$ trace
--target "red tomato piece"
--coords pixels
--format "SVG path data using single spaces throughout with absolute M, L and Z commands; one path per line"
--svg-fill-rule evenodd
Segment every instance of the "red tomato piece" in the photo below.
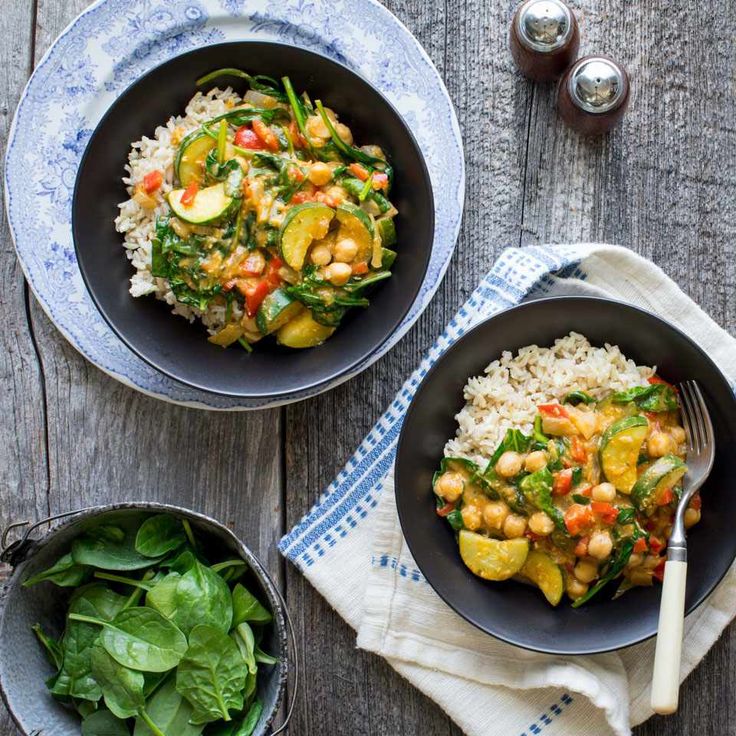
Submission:
M 601 517 L 601 520 L 606 524 L 611 525 L 615 523 L 619 512 L 618 508 L 607 502 L 599 502 L 593 501 L 590 505 L 593 512 Z
M 640 537 L 635 543 L 633 549 L 633 553 L 644 553 L 647 549 L 647 542 L 645 537 Z
M 199 190 L 199 185 L 196 181 L 192 181 L 186 188 L 181 198 L 181 204 L 186 207 L 190 207 L 193 203 L 197 193 Z
M 352 265 L 352 273 L 355 275 L 362 275 L 369 272 L 369 268 L 367 262 L 360 262 Z
M 294 194 L 291 198 L 290 203 L 299 204 L 310 201 L 315 201 L 316 197 L 315 192 L 303 191 L 299 191 Z
M 554 474 L 553 481 L 553 494 L 558 496 L 565 495 L 571 491 L 573 471 L 570 467 Z
M 580 539 L 577 543 L 574 550 L 575 555 L 579 557 L 583 557 L 587 555 L 588 551 L 589 537 L 585 536 Z
M 268 263 L 265 276 L 270 286 L 274 288 L 278 287 L 283 281 L 279 273 L 279 269 L 283 266 L 283 261 L 277 256 L 273 256 Z
M 354 162 L 348 166 L 348 170 L 355 176 L 362 181 L 367 181 L 370 175 L 368 171 L 364 166 L 359 163 Z
M 384 173 L 374 172 L 372 183 L 372 189 L 383 189 L 387 188 L 388 184 L 388 175 Z
M 689 504 L 690 507 L 696 510 L 701 510 L 702 504 L 702 500 L 698 492 L 692 498 Z
M 537 407 L 540 413 L 551 417 L 560 418 L 568 418 L 568 414 L 564 407 L 557 403 L 552 403 L 548 404 L 542 404 Z
M 650 535 L 649 540 L 649 547 L 653 554 L 657 555 L 663 550 L 665 546 L 663 542 L 654 536 Z
M 653 572 L 653 576 L 662 583 L 664 576 L 664 571 L 666 563 L 666 558 L 662 558 L 661 560 Z
M 450 514 L 455 508 L 455 503 L 447 503 L 442 507 L 437 509 L 437 515 L 444 518 Z
M 584 464 L 587 460 L 587 451 L 583 442 L 578 436 L 573 436 L 571 440 L 571 455 L 572 459 L 579 463 Z
M 257 134 L 248 126 L 241 126 L 236 132 L 234 140 L 235 145 L 241 148 L 252 150 L 264 150 L 265 146 Z
M 254 317 L 260 305 L 271 290 L 269 282 L 265 278 L 258 280 L 250 280 L 245 282 L 243 290 L 246 302 L 246 310 L 249 317 Z
M 662 506 L 666 505 L 672 502 L 675 498 L 675 494 L 671 488 L 668 488 L 663 491 L 661 495 L 657 500 L 657 505 Z
M 143 189 L 147 194 L 151 194 L 159 189 L 164 179 L 163 173 L 159 170 L 155 170 L 145 175 L 143 179 Z
M 588 505 L 573 504 L 564 512 L 564 521 L 567 529 L 572 536 L 579 536 L 582 531 L 593 523 L 594 519 L 592 510 Z

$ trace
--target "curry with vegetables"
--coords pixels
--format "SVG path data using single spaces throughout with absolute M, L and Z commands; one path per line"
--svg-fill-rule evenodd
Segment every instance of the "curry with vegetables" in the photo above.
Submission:
M 620 579 L 617 595 L 634 586 L 647 586 L 662 578 L 667 544 L 686 469 L 686 433 L 680 423 L 677 389 L 654 376 L 649 385 L 609 394 L 598 401 L 581 391 L 572 391 L 561 403 L 540 404 L 531 435 L 510 428 L 485 468 L 462 457 L 445 457 L 432 482 L 438 511 L 457 534 L 460 554 L 467 567 L 479 577 L 496 581 L 517 578 L 536 584 L 550 603 L 557 606 L 565 591 L 576 608 L 591 599 L 613 580 Z M 684 516 L 686 528 L 700 521 L 700 497 L 694 496 Z
M 288 76 L 279 82 L 266 76 L 253 76 L 236 69 L 220 69 L 198 80 L 200 86 L 223 76 L 244 78 L 251 89 L 238 103 L 228 99 L 230 110 L 203 123 L 180 141 L 174 165 L 174 186 L 165 196 L 169 212 L 157 220 L 152 246 L 151 271 L 153 277 L 166 279 L 176 300 L 201 314 L 213 308 L 224 309 L 224 318 L 208 339 L 223 348 L 238 342 L 247 350 L 266 335 L 274 335 L 279 344 L 295 349 L 317 346 L 332 335 L 349 309 L 368 306 L 368 290 L 390 276 L 396 253 L 395 208 L 389 199 L 394 172 L 383 150 L 376 145 L 355 146 L 351 130 L 319 100 L 312 101 L 307 93 L 297 95 Z M 136 186 L 135 201 L 157 207 L 165 174 L 153 170 Z

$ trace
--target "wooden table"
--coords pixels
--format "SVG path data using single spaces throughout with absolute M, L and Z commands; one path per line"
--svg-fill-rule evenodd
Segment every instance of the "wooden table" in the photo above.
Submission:
M 736 280 L 736 8 L 733 0 L 642 0 L 577 0 L 584 52 L 607 52 L 623 62 L 634 76 L 632 108 L 622 127 L 608 137 L 586 142 L 565 129 L 555 115 L 553 88 L 529 84 L 516 74 L 505 45 L 513 0 L 391 0 L 386 4 L 419 38 L 444 77 L 457 108 L 466 147 L 468 182 L 464 224 L 453 263 L 433 303 L 402 343 L 360 377 L 318 398 L 285 408 L 246 414 L 207 413 L 164 404 L 124 387 L 83 360 L 48 321 L 25 285 L 1 210 L 0 299 L 4 318 L 0 327 L 0 523 L 114 500 L 155 499 L 200 509 L 228 523 L 259 554 L 283 587 L 298 627 L 304 681 L 291 733 L 300 736 L 447 736 L 460 733 L 447 717 L 375 656 L 355 649 L 355 634 L 276 551 L 276 540 L 306 512 L 371 426 L 412 367 L 505 246 L 555 242 L 604 241 L 626 245 L 655 261 L 726 329 L 736 330 L 736 303 L 731 290 Z M 88 4 L 88 0 L 4 0 L 0 17 L 0 131 L 4 142 L 19 95 L 32 69 L 60 31 Z M 736 655 L 736 628 L 730 628 L 686 683 L 678 716 L 651 719 L 636 734 L 736 734 L 736 676 L 730 664 Z M 0 716 L 0 736 L 17 734 L 4 712 Z

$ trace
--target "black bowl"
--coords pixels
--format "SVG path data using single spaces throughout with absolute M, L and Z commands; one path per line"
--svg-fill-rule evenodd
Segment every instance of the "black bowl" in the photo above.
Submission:
M 532 650 L 555 654 L 588 654 L 622 648 L 642 641 L 656 634 L 661 587 L 635 588 L 614 601 L 606 591 L 579 609 L 573 609 L 566 598 L 557 608 L 550 607 L 538 590 L 513 580 L 500 583 L 485 582 L 468 571 L 459 555 L 456 540 L 447 523 L 435 514 L 431 480 L 441 458 L 446 440 L 454 435 L 457 425 L 454 417 L 464 404 L 463 388 L 469 376 L 482 374 L 485 367 L 505 350 L 514 351 L 528 345 L 551 346 L 555 339 L 574 331 L 584 334 L 594 345 L 617 344 L 626 355 L 641 365 L 657 366 L 658 373 L 673 383 L 695 378 L 703 389 L 714 424 L 717 448 L 714 470 L 702 491 L 702 521 L 690 531 L 686 611 L 692 612 L 718 584 L 736 556 L 736 535 L 732 534 L 736 518 L 736 471 L 732 459 L 736 454 L 736 401 L 729 383 L 706 353 L 677 328 L 648 312 L 620 302 L 586 297 L 558 297 L 529 302 L 498 314 L 469 331 L 440 358 L 419 387 L 405 418 L 397 453 L 395 479 L 397 504 L 402 529 L 415 561 L 431 586 L 455 611 L 482 630 L 502 640 Z
M 71 541 L 104 516 L 108 523 L 154 513 L 166 513 L 189 520 L 206 550 L 210 549 L 213 557 L 223 558 L 228 554 L 244 559 L 249 567 L 243 582 L 273 614 L 273 623 L 265 629 L 263 649 L 280 659 L 278 664 L 259 672 L 258 696 L 263 705 L 263 711 L 254 732 L 255 736 L 266 736 L 283 700 L 289 669 L 287 635 L 287 617 L 281 597 L 270 577 L 253 553 L 227 528 L 213 519 L 193 511 L 165 504 L 140 502 L 101 506 L 83 510 L 41 538 L 20 546 L 9 558 L 14 572 L 3 587 L 0 599 L 0 693 L 15 723 L 24 734 L 53 734 L 57 736 L 77 736 L 80 732 L 80 716 L 56 702 L 46 688 L 45 680 L 54 673 L 30 626 L 38 622 L 52 636 L 57 637 L 64 628 L 64 616 L 72 589 L 55 587 L 52 583 L 42 583 L 25 589 L 21 583 L 30 576 L 50 567 L 60 556 L 68 551 Z
M 137 354 L 156 369 L 190 386 L 227 396 L 286 398 L 296 392 L 320 387 L 343 376 L 384 344 L 401 322 L 417 296 L 428 265 L 434 234 L 434 203 L 429 175 L 420 149 L 400 114 L 373 86 L 345 66 L 313 52 L 277 43 L 243 41 L 199 48 L 168 61 L 139 79 L 118 98 L 95 129 L 79 168 L 73 202 L 73 233 L 79 267 L 96 306 L 118 336 Z M 279 78 L 289 74 L 297 90 L 308 90 L 313 99 L 320 98 L 350 126 L 358 142 L 380 144 L 388 154 L 395 169 L 395 185 L 391 197 L 399 212 L 396 222 L 400 245 L 392 276 L 372 293 L 370 308 L 351 313 L 337 332 L 321 347 L 299 351 L 278 347 L 272 339 L 262 341 L 251 355 L 236 347 L 224 350 L 207 342 L 205 329 L 171 313 L 169 306 L 153 297 L 132 298 L 128 292 L 132 269 L 113 224 L 118 203 L 128 198 L 121 180 L 131 143 L 147 135 L 173 115 L 180 114 L 196 91 L 195 79 L 219 67 L 235 67 Z M 217 81 L 221 86 L 230 83 L 238 90 L 246 89 L 242 80 L 226 78 Z

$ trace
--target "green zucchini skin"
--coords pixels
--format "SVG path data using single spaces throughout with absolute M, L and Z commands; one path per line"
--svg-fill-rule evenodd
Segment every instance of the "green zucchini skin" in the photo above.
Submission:
M 667 488 L 671 488 L 678 483 L 687 471 L 687 466 L 681 459 L 674 455 L 667 455 L 658 459 L 646 470 L 641 475 L 634 486 L 631 493 L 631 500 L 638 509 L 647 511 L 655 507 L 660 493 Z
M 636 481 L 636 461 L 639 451 L 648 431 L 648 420 L 642 416 L 636 415 L 623 418 L 613 423 L 604 433 L 601 442 L 599 455 L 602 469 L 605 476 L 616 488 L 620 492 L 629 494 Z M 625 444 L 620 442 L 623 436 L 627 436 L 631 441 Z
M 267 335 L 276 331 L 299 313 L 302 308 L 301 304 L 286 293 L 285 289 L 279 288 L 267 295 L 259 307 L 256 317 L 256 323 L 262 334 Z
M 181 143 L 175 159 L 174 166 L 180 186 L 185 187 L 193 180 L 199 180 L 203 170 L 203 163 L 209 151 L 216 147 L 216 142 L 199 128 L 185 137 Z

